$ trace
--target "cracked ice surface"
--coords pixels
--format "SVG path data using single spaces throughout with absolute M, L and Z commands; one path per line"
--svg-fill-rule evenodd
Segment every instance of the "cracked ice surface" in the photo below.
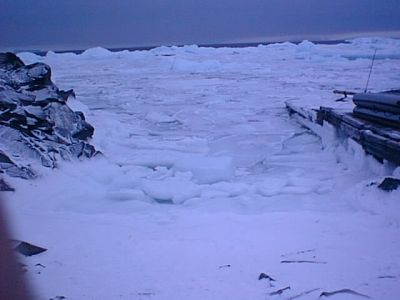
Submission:
M 44 58 L 26 52 L 20 55 L 26 62 L 43 61 L 52 67 L 54 80 L 60 88 L 76 90 L 77 98 L 70 106 L 83 111 L 96 130 L 93 142 L 105 155 L 87 162 L 62 165 L 61 169 L 53 171 L 43 170 L 43 177 L 33 182 L 12 181 L 18 191 L 7 199 L 8 209 L 14 220 L 14 236 L 49 248 L 46 253 L 27 259 L 28 273 L 41 300 L 61 295 L 73 299 L 275 299 L 274 291 L 290 286 L 280 297 L 286 299 L 302 294 L 301 299 L 316 299 L 324 291 L 350 289 L 377 299 L 397 299 L 400 295 L 399 191 L 386 193 L 369 184 L 393 173 L 393 167 L 379 165 L 352 142 L 338 143 L 327 128 L 322 140 L 300 126 L 286 114 L 284 102 L 290 101 L 304 107 L 335 106 L 351 109 L 352 104 L 336 102 L 332 89 L 364 90 L 374 47 L 379 49 L 369 89 L 377 91 L 400 87 L 400 41 L 379 39 L 358 39 L 346 44 L 320 45 L 304 42 L 299 45 L 287 43 L 247 48 L 162 47 L 147 51 L 111 53 L 104 49 L 91 49 L 80 55 L 48 53 Z M 281 260 L 316 261 L 324 264 L 303 263 L 282 264 Z M 257 280 L 262 271 L 277 281 Z M 331 296 L 357 299 L 358 295 L 349 293 Z M 47 266 L 37 274 L 37 263 Z

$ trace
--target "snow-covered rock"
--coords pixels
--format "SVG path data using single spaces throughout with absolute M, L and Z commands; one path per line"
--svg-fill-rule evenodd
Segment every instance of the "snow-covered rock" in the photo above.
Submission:
M 72 110 L 67 104 L 68 97 L 74 96 L 73 90 L 65 91 L 59 90 L 51 80 L 51 70 L 49 66 L 43 63 L 37 63 L 26 65 L 14 53 L 0 53 L 0 173 L 5 173 L 10 176 L 28 179 L 37 176 L 37 172 L 31 165 L 41 165 L 46 167 L 55 168 L 59 160 L 70 160 L 83 157 L 91 157 L 97 153 L 94 147 L 88 143 L 94 132 L 94 128 L 86 121 L 82 112 Z

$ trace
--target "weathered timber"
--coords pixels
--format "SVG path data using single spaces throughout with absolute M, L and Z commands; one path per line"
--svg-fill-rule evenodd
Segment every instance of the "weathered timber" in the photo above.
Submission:
M 361 107 L 356 106 L 353 111 L 354 116 L 371 121 L 372 122 L 400 129 L 400 114 L 396 113 L 384 112 L 367 108 Z
M 323 126 L 324 121 L 335 127 L 340 133 L 352 139 L 361 145 L 366 153 L 374 156 L 377 160 L 382 161 L 387 160 L 400 166 L 400 130 L 394 127 L 384 125 L 368 120 L 359 118 L 349 110 L 334 109 L 327 107 L 321 107 L 317 110 L 317 114 L 315 119 L 308 118 L 309 114 L 305 109 L 296 107 L 289 103 L 285 103 L 287 108 L 291 114 L 295 113 L 301 117 L 313 123 L 317 123 Z M 310 128 L 312 131 L 312 127 L 310 123 Z
M 296 106 L 292 105 L 287 102 L 286 105 L 287 110 L 288 110 L 290 115 L 295 114 L 301 116 L 301 117 L 310 121 L 313 122 L 315 121 L 315 112 L 311 110 L 307 110 L 301 107 Z

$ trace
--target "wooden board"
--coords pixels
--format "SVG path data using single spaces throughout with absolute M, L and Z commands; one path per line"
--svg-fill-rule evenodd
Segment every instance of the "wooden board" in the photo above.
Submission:
M 374 123 L 381 123 L 382 125 L 386 125 L 390 127 L 400 128 L 400 114 L 396 114 L 388 112 L 380 111 L 373 109 L 362 107 L 356 106 L 353 111 L 353 115 L 356 117 L 359 117 L 363 119 L 369 120 Z
M 316 118 L 311 118 L 315 111 L 310 112 L 302 108 L 299 108 L 289 103 L 285 103 L 287 108 L 291 114 L 295 113 L 309 122 L 316 123 L 322 126 L 325 121 L 335 127 L 338 130 L 361 145 L 365 151 L 367 153 L 372 155 L 380 161 L 387 160 L 400 166 L 400 130 L 392 127 L 386 126 L 370 121 L 358 118 L 349 110 L 342 110 L 325 107 L 321 107 L 316 110 Z M 310 124 L 310 130 L 314 126 Z M 301 125 L 306 125 L 303 121 Z

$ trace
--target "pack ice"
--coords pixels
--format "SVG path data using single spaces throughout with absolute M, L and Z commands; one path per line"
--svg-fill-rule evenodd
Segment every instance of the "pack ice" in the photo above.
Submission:
M 305 108 L 324 106 L 352 108 L 352 102 L 335 102 L 334 89 L 363 91 L 374 49 L 378 50 L 370 85 L 371 92 L 398 88 L 400 80 L 400 40 L 384 38 L 363 38 L 332 45 L 321 45 L 305 41 L 299 44 L 283 43 L 244 48 L 161 47 L 148 51 L 129 51 L 113 52 L 100 48 L 90 49 L 80 54 L 51 52 L 42 57 L 29 53 L 18 54 L 25 63 L 44 63 L 52 67 L 52 78 L 60 89 L 74 89 L 76 96 L 70 106 L 85 112 L 86 120 L 96 128 L 91 143 L 104 154 L 85 161 L 58 162 L 58 169 L 37 168 L 38 178 L 30 181 L 4 176 L 17 191 L 4 195 L 14 238 L 45 247 L 48 251 L 22 260 L 33 289 L 39 299 L 138 299 L 398 299 L 400 295 L 400 190 L 382 191 L 377 187 L 385 176 L 399 177 L 399 168 L 388 163 L 381 164 L 368 155 L 354 142 L 336 134 L 333 128 L 325 125 L 316 136 L 287 115 L 284 103 L 289 101 Z

